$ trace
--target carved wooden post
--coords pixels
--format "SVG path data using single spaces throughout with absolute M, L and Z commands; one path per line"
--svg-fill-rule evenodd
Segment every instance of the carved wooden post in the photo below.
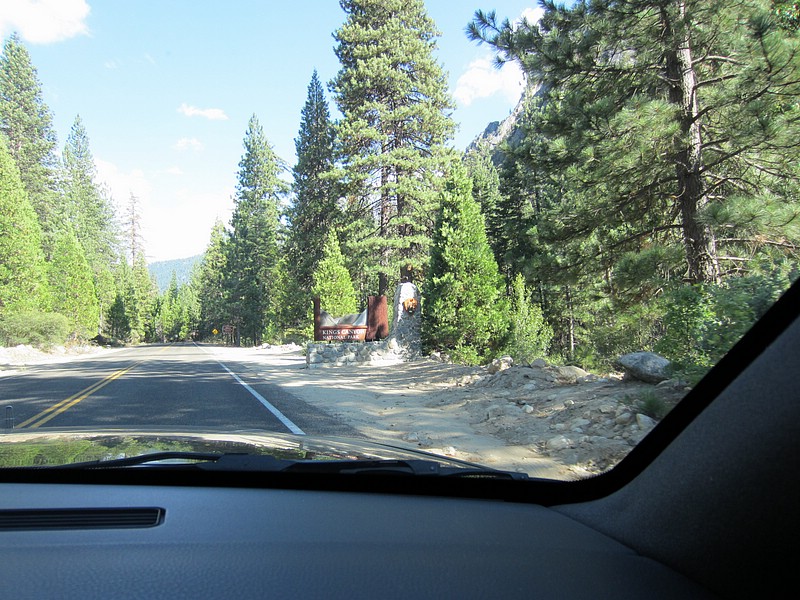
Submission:
M 320 297 L 313 297 L 313 308 L 314 330 L 314 341 L 321 341 L 322 337 L 320 327 L 321 327 L 320 306 Z
M 383 339 L 388 336 L 389 331 L 388 320 L 388 308 L 386 296 L 368 296 L 367 313 L 367 326 L 366 341 L 374 341 Z

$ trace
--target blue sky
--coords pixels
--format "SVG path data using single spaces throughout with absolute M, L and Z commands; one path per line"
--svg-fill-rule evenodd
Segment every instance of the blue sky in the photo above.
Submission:
M 277 154 L 291 166 L 295 162 L 294 145 L 311 75 L 315 68 L 326 85 L 339 70 L 332 34 L 346 18 L 337 0 L 234 0 L 220 1 L 200 0 L 15 0 L 0 3 L 0 35 L 5 38 L 16 30 L 32 56 L 62 149 L 75 116 L 79 113 L 88 132 L 99 175 L 118 204 L 124 204 L 132 192 L 140 198 L 146 251 L 150 261 L 190 256 L 204 251 L 214 219 L 229 220 L 243 138 L 249 117 L 255 112 Z M 453 145 L 462 150 L 489 122 L 506 117 L 521 95 L 522 75 L 513 64 L 498 71 L 491 66 L 491 50 L 468 41 L 463 31 L 476 9 L 497 10 L 498 16 L 512 18 L 531 13 L 534 0 L 426 0 L 426 8 L 442 33 L 437 57 L 449 75 L 450 91 L 458 105 L 453 117 L 460 126 Z M 335 115 L 333 98 L 325 91 Z

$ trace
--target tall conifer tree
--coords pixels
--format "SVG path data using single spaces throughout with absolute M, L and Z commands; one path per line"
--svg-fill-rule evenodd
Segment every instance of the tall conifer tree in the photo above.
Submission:
M 796 199 L 800 153 L 800 115 L 793 99 L 800 95 L 800 56 L 797 36 L 778 26 L 768 0 L 751 0 L 733 4 L 719 0 L 679 0 L 639 2 L 631 0 L 582 0 L 569 7 L 549 2 L 539 24 L 498 22 L 494 14 L 477 13 L 470 30 L 473 39 L 487 41 L 498 50 L 500 60 L 518 60 L 533 80 L 543 80 L 548 93 L 536 127 L 542 134 L 539 164 L 553 164 L 563 176 L 556 211 L 550 220 L 551 239 L 574 250 L 571 260 L 601 271 L 609 266 L 609 256 L 678 243 L 684 248 L 684 279 L 696 283 L 717 283 L 726 273 L 741 271 L 741 259 L 732 264 L 721 263 L 760 247 L 794 247 L 798 240 Z
M 15 34 L 6 40 L 0 60 L 0 127 L 8 148 L 17 165 L 25 189 L 33 206 L 37 213 L 47 241 L 51 232 L 58 228 L 59 216 L 55 198 L 55 180 L 54 176 L 57 160 L 55 155 L 56 139 L 52 124 L 52 115 L 43 100 L 41 86 L 27 50 Z
M 280 236 L 280 203 L 288 188 L 287 184 L 278 177 L 285 167 L 271 147 L 256 116 L 252 115 L 244 139 L 244 154 L 239 164 L 238 180 L 231 223 L 231 231 L 227 257 L 229 305 L 234 323 L 238 328 L 238 333 L 254 344 L 260 344 L 265 330 L 274 329 L 276 317 L 272 300 L 276 292 L 271 283 L 278 265 Z
M 330 175 L 334 162 L 334 134 L 328 106 L 321 83 L 315 69 L 308 87 L 308 96 L 301 113 L 301 124 L 298 136 L 295 140 L 297 163 L 293 170 L 293 204 L 289 211 L 290 226 L 287 239 L 287 248 L 289 279 L 296 291 L 291 299 L 293 321 L 305 318 L 311 304 L 311 287 L 315 267 L 322 257 L 323 248 L 328 232 L 340 221 L 336 187 Z
M 372 270 L 378 274 L 378 292 L 383 294 L 398 277 L 412 278 L 414 272 L 422 269 L 427 257 L 441 175 L 449 158 L 444 145 L 455 129 L 451 116 L 452 102 L 448 94 L 445 74 L 434 56 L 438 33 L 421 0 L 340 0 L 348 20 L 335 32 L 336 54 L 342 66 L 332 85 L 338 107 L 344 116 L 337 129 L 339 149 L 350 207 L 350 219 L 364 223 L 348 242 L 349 246 L 370 257 Z
M 55 233 L 52 258 L 48 264 L 48 275 L 52 298 L 52 310 L 68 318 L 73 332 L 83 337 L 91 337 L 99 333 L 99 306 L 93 279 L 93 273 L 82 248 L 71 226 L 67 224 L 64 228 Z
M 101 308 L 107 310 L 115 299 L 116 291 L 114 284 L 113 271 L 118 259 L 119 240 L 112 206 L 102 187 L 96 182 L 96 168 L 89 144 L 88 136 L 80 116 L 76 117 L 63 150 L 60 183 L 65 213 L 75 232 L 92 270 L 94 282 Z
M 196 276 L 197 281 L 196 285 L 198 298 L 200 305 L 200 333 L 202 337 L 211 335 L 213 330 L 222 331 L 222 327 L 227 324 L 230 317 L 227 306 L 226 287 L 227 258 L 225 246 L 227 239 L 227 233 L 223 223 L 217 220 L 211 231 L 210 240 Z
M 46 276 L 46 266 L 41 246 L 41 230 L 36 214 L 27 198 L 27 194 L 21 181 L 19 171 L 7 149 L 4 141 L 0 139 L 0 316 L 20 310 L 37 310 L 48 309 L 50 301 Z

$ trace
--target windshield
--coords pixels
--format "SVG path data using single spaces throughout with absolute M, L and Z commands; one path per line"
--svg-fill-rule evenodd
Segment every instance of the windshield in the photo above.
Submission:
M 0 420 L 0 467 L 116 458 L 148 451 L 181 452 L 190 433 L 260 454 L 272 441 L 245 436 L 327 437 L 383 444 L 384 453 L 348 447 L 312 456 L 397 458 L 389 446 L 543 478 L 578 479 L 610 469 L 635 447 L 796 279 L 800 169 L 798 6 L 781 0 L 730 3 L 704 0 L 570 2 L 552 6 L 514 0 L 493 3 L 404 0 L 279 3 L 87 0 L 36 2 L 25 0 L 0 6 Z M 291 454 L 299 442 L 273 442 Z M 149 430 L 157 443 L 138 441 Z

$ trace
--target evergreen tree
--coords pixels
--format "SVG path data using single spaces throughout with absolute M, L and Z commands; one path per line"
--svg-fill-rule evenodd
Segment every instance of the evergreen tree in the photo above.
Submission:
M 0 138 L 0 316 L 19 311 L 48 309 L 50 301 L 46 275 L 46 266 L 41 246 L 41 231 L 36 214 L 29 202 L 17 168 L 3 140 Z
M 479 205 L 472 197 L 472 182 L 461 165 L 456 164 L 446 181 L 432 242 L 429 271 L 423 286 L 423 342 L 428 349 L 444 349 L 452 352 L 455 359 L 465 362 L 478 362 L 490 357 L 501 345 L 507 326 L 507 304 L 501 292 L 502 279 L 487 240 L 484 221 Z
M 222 222 L 217 220 L 211 232 L 210 240 L 199 268 L 195 277 L 198 300 L 200 305 L 199 324 L 201 338 L 211 335 L 213 330 L 221 331 L 224 324 L 228 324 L 230 316 L 228 312 L 226 290 L 227 257 L 225 248 L 227 233 Z
M 535 303 L 531 301 L 531 295 L 525 284 L 525 280 L 521 274 L 517 274 L 512 283 L 511 289 L 510 326 L 508 341 L 505 350 L 519 363 L 529 363 L 534 360 L 546 356 L 549 348 L 553 333 L 551 328 L 545 321 L 540 307 Z
M 52 299 L 52 310 L 68 318 L 73 333 L 82 337 L 90 337 L 99 333 L 99 306 L 93 280 L 93 274 L 71 225 L 56 233 L 53 243 L 53 255 L 48 265 L 48 276 Z
M 10 152 L 19 169 L 22 181 L 30 201 L 37 213 L 47 241 L 50 233 L 57 228 L 60 217 L 56 208 L 54 174 L 57 161 L 54 153 L 56 138 L 52 125 L 52 115 L 43 100 L 41 86 L 27 50 L 15 34 L 6 40 L 0 60 L 0 129 Z
M 239 164 L 238 181 L 231 224 L 230 240 L 227 247 L 229 306 L 234 324 L 238 329 L 238 334 L 256 345 L 261 343 L 265 329 L 275 329 L 276 316 L 270 310 L 275 306 L 271 298 L 276 292 L 273 288 L 272 281 L 279 256 L 280 216 L 279 204 L 287 189 L 287 185 L 279 177 L 284 166 L 271 147 L 256 116 L 252 115 L 244 140 L 245 152 Z
M 139 257 L 144 257 L 144 241 L 141 231 L 142 227 L 141 223 L 140 202 L 138 197 L 131 192 L 128 202 L 126 206 L 122 224 L 123 230 L 125 250 L 130 265 L 134 265 Z
M 114 285 L 113 271 L 118 259 L 118 234 L 115 223 L 114 212 L 110 202 L 103 190 L 96 181 L 96 169 L 89 145 L 88 136 L 81 119 L 77 115 L 63 150 L 60 182 L 65 214 L 75 233 L 85 253 L 93 274 L 94 283 L 101 306 L 107 309 L 115 299 L 116 291 Z
M 122 286 L 125 292 L 123 300 L 130 329 L 130 341 L 134 343 L 159 340 L 156 329 L 157 303 L 157 287 L 149 272 L 144 255 L 140 253 L 136 257 L 132 266 L 127 266 L 124 262 L 121 270 Z
M 287 240 L 287 254 L 288 282 L 292 288 L 287 299 L 290 309 L 287 319 L 295 325 L 306 318 L 311 302 L 311 289 L 315 267 L 322 257 L 327 233 L 340 221 L 336 187 L 329 174 L 334 165 L 334 135 L 328 107 L 320 81 L 315 70 L 308 88 L 308 96 L 301 113 L 301 124 L 298 136 L 295 140 L 297 163 L 293 170 L 294 181 L 292 187 L 294 201 L 289 213 L 290 224 Z
M 350 275 L 345 265 L 344 257 L 341 251 L 335 231 L 328 231 L 323 250 L 323 259 L 318 263 L 313 280 L 313 296 L 320 297 L 320 308 L 333 316 L 338 317 L 357 312 L 357 300 Z
M 551 238 L 572 245 L 576 259 L 588 267 L 586 256 L 595 258 L 594 268 L 600 271 L 624 252 L 638 252 L 653 245 L 681 245 L 684 252 L 684 277 L 690 282 L 714 282 L 742 265 L 721 263 L 742 255 L 742 248 L 784 247 L 796 244 L 796 204 L 799 114 L 793 98 L 800 93 L 800 58 L 797 38 L 778 27 L 770 15 L 771 3 L 759 0 L 736 4 L 690 0 L 638 2 L 626 0 L 579 1 L 570 8 L 549 3 L 539 24 L 498 24 L 494 14 L 477 13 L 470 30 L 473 38 L 490 42 L 505 59 L 518 59 L 533 80 L 544 80 L 547 100 L 539 124 L 550 163 L 559 164 L 565 180 L 556 215 L 551 216 Z
M 468 174 L 473 182 L 473 198 L 478 201 L 485 219 L 487 238 L 494 254 L 497 263 L 503 273 L 508 277 L 508 268 L 506 264 L 507 244 L 504 233 L 506 222 L 500 218 L 500 212 L 503 205 L 504 199 L 500 191 L 500 177 L 487 149 L 476 149 L 468 152 L 464 157 L 464 161 Z
M 371 269 L 378 274 L 378 293 L 384 294 L 398 278 L 409 279 L 424 266 L 427 257 L 441 175 L 451 157 L 444 145 L 451 136 L 454 128 L 450 114 L 452 102 L 447 92 L 445 74 L 434 56 L 438 32 L 420 0 L 342 0 L 340 4 L 347 15 L 346 23 L 335 32 L 336 54 L 342 66 L 332 85 L 336 102 L 344 117 L 336 130 L 351 221 L 369 222 L 369 226 L 357 228 L 347 243 L 349 250 L 371 257 Z
M 108 311 L 108 317 L 106 322 L 107 332 L 113 339 L 121 341 L 128 341 L 131 331 L 130 324 L 124 301 L 123 295 L 118 292 Z

